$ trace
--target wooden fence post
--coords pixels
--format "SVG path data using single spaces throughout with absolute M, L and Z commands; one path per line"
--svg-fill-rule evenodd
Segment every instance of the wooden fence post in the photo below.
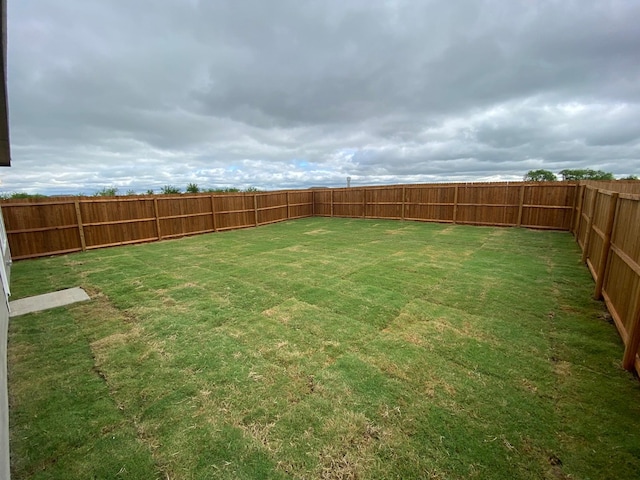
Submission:
M 289 191 L 287 191 L 286 194 L 287 212 L 287 219 L 291 218 L 290 217 L 290 202 Z
M 213 194 L 211 194 L 211 201 L 212 221 L 212 225 L 214 232 L 217 232 L 216 222 L 215 215 L 215 198 Z
M 334 192 L 332 188 L 330 191 L 331 195 L 330 196 L 330 216 L 333 217 L 334 213 Z
M 404 220 L 405 218 L 405 212 L 406 192 L 406 187 L 404 184 L 402 187 L 402 202 L 401 209 L 402 207 L 401 215 L 401 219 Z
M 586 262 L 588 255 L 588 250 L 590 242 L 591 232 L 595 210 L 596 201 L 599 191 L 598 189 L 594 189 L 594 193 L 589 207 L 589 213 L 586 230 L 586 236 L 583 249 L 581 260 L 582 264 Z
M 364 188 L 362 189 L 363 193 L 363 199 L 362 204 L 363 202 L 363 207 L 362 218 L 366 218 L 366 189 Z
M 509 182 L 507 181 L 505 186 L 504 195 L 503 205 L 502 214 L 503 212 L 502 219 L 502 223 L 506 225 L 507 223 L 507 210 L 509 191 Z
M 458 202 L 459 189 L 459 185 L 456 184 L 454 188 L 454 198 L 453 215 L 452 220 L 454 224 L 457 222 Z
M 613 229 L 617 206 L 619 194 L 614 192 L 611 196 L 606 226 L 604 231 L 604 235 L 599 265 L 597 267 L 596 285 L 594 291 L 594 299 L 599 300 L 602 296 L 602 290 L 604 282 L 605 273 L 611 247 L 611 234 Z
M 162 239 L 161 229 L 159 216 L 158 201 L 156 197 L 155 196 L 153 200 L 154 204 L 154 212 L 156 224 L 157 236 L 158 240 Z
M 575 218 L 578 200 L 577 190 L 578 191 L 579 190 L 578 185 L 574 185 L 574 193 L 573 206 L 571 210 L 571 217 L 569 225 L 569 232 L 573 233 L 573 229 L 575 224 Z
M 526 188 L 525 184 L 521 185 L 521 186 L 519 198 L 518 213 L 517 223 L 517 227 L 521 227 L 522 223 L 523 210 L 525 195 L 525 188 Z
M 254 193 L 253 196 L 254 210 L 254 214 L 255 226 L 258 226 L 258 215 L 257 198 L 257 194 Z
M 577 206 L 575 210 L 575 216 L 573 228 L 574 237 L 578 240 L 579 236 L 579 230 L 581 222 L 582 216 L 582 212 L 584 199 L 585 185 L 579 185 L 578 199 Z
M 86 251 L 86 243 L 83 225 L 80 207 L 79 200 L 75 200 L 74 205 L 75 203 L 75 208 L 77 219 L 79 236 L 81 244 L 82 251 Z

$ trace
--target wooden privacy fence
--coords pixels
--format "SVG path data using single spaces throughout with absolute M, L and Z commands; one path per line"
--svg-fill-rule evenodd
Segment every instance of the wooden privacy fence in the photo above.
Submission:
M 517 182 L 513 183 L 432 184 L 317 190 L 314 197 L 314 215 L 320 216 L 356 217 L 407 220 L 497 226 L 520 226 L 534 228 L 567 230 L 571 228 L 578 185 L 573 183 L 526 183 Z
M 105 198 L 96 197 L 82 198 L 49 199 L 45 201 L 16 203 L 3 202 L 2 209 L 13 259 L 17 260 L 36 257 L 82 251 L 98 248 L 167 239 L 182 236 L 257 226 L 280 221 L 311 216 L 313 212 L 313 195 L 311 191 L 284 191 L 280 192 L 209 195 L 115 197 Z
M 587 265 L 595 281 L 594 298 L 599 299 L 603 298 L 624 343 L 623 367 L 630 370 L 634 369 L 640 373 L 640 203 L 640 195 L 600 189 L 595 182 L 585 183 L 580 188 L 573 232 L 582 251 L 582 259 Z M 623 188 L 628 191 L 635 187 L 637 192 L 640 182 L 636 182 L 635 186 Z M 605 187 L 612 188 L 617 185 L 608 183 Z
M 435 184 L 227 194 L 200 194 L 175 196 L 83 197 L 49 198 L 44 201 L 3 201 L 2 205 L 11 251 L 15 260 L 88 250 L 98 248 L 159 240 L 189 235 L 256 226 L 291 219 L 313 216 L 328 216 L 395 219 L 501 226 L 517 226 L 569 230 L 572 225 L 578 186 L 574 183 L 539 183 Z

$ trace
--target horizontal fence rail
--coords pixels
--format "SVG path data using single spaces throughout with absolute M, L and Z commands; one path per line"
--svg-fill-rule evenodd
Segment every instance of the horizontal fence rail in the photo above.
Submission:
M 82 251 L 111 246 L 154 241 L 190 235 L 251 227 L 292 219 L 315 216 L 405 220 L 492 226 L 508 226 L 572 231 L 582 252 L 582 258 L 595 281 L 593 297 L 604 300 L 625 345 L 622 364 L 626 368 L 640 370 L 640 182 L 583 182 L 531 182 L 426 184 L 222 194 L 166 195 L 101 198 L 97 197 L 71 197 L 40 200 L 4 200 L 1 204 L 11 251 L 15 260 Z

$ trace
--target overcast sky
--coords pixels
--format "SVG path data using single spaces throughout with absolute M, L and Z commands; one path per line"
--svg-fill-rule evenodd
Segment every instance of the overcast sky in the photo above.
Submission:
M 202 188 L 231 186 L 269 189 L 344 186 L 349 175 L 353 185 L 446 181 L 519 180 L 530 169 L 595 168 L 623 176 L 640 173 L 640 2 L 635 0 L 453 0 L 439 1 L 401 0 L 222 0 L 8 0 L 8 79 L 12 167 L 0 170 L 0 192 L 92 194 L 105 187 L 117 187 L 121 193 L 197 183 Z

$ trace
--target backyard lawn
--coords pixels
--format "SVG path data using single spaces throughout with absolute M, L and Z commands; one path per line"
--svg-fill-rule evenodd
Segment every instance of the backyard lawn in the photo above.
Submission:
M 90 302 L 14 318 L 10 321 L 9 358 L 13 479 L 452 479 L 636 479 L 640 477 L 640 382 L 620 367 L 623 346 L 601 302 L 591 300 L 593 283 L 570 233 L 376 220 L 309 218 L 256 228 L 15 263 L 12 274 L 13 299 L 81 285 L 91 296 Z

